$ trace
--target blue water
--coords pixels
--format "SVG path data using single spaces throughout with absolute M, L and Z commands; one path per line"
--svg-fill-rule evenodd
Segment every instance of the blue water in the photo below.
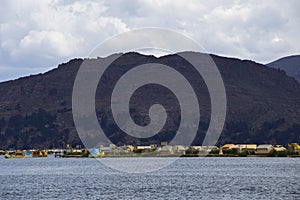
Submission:
M 167 168 L 154 172 L 142 174 L 131 174 L 117 171 L 108 168 L 94 159 L 58 158 L 51 157 L 45 158 L 7 159 L 0 157 L 0 164 L 1 168 L 0 173 L 0 199 L 300 199 L 300 158 L 181 158 Z M 145 160 L 143 162 L 164 162 L 166 158 L 137 158 Z M 104 158 L 107 159 L 112 159 L 119 163 L 127 163 L 131 158 Z

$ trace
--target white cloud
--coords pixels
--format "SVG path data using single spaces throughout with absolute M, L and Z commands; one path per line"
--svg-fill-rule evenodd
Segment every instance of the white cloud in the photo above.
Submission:
M 3 0 L 0 6 L 0 67 L 4 66 L 13 68 L 24 69 L 24 75 L 31 71 L 24 68 L 36 68 L 54 66 L 73 57 L 85 57 L 97 44 L 111 36 L 128 30 L 145 27 L 160 27 L 175 30 L 190 36 L 203 46 L 210 53 L 255 60 L 259 62 L 266 62 L 290 54 L 299 54 L 300 50 L 299 44 L 300 16 L 299 12 L 300 2 L 296 0 L 286 1 L 260 1 L 256 0 L 250 1 L 221 1 L 192 0 L 188 1 L 174 0 L 124 1 L 120 0 L 104 1 L 83 0 L 71 1 L 45 0 L 41 1 L 31 0 L 18 1 L 14 0 Z M 0 80 L 7 79 L 4 75 L 0 75 Z
M 79 50 L 77 48 L 80 44 L 80 40 L 67 33 L 65 34 L 61 32 L 53 31 L 37 31 L 33 30 L 20 41 L 19 46 L 20 48 L 12 52 L 12 56 L 18 56 L 18 54 L 28 54 L 28 56 L 33 56 L 39 53 L 48 57 L 52 58 L 61 57 L 65 57 L 73 55 Z

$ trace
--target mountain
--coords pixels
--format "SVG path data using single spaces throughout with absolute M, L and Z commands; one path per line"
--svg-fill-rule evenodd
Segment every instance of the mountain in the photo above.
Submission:
M 227 98 L 227 115 L 225 125 L 218 144 L 231 143 L 259 143 L 286 144 L 290 142 L 299 142 L 300 136 L 300 86 L 294 79 L 288 76 L 281 70 L 272 68 L 251 61 L 210 55 L 219 69 L 224 82 Z M 109 58 L 85 59 L 74 59 L 60 65 L 47 73 L 29 76 L 10 81 L 0 83 L 0 149 L 19 148 L 62 148 L 68 143 L 74 145 L 81 144 L 74 123 L 72 115 L 72 93 L 74 81 L 79 68 L 84 61 L 95 63 L 100 67 L 108 60 Z M 210 101 L 206 86 L 201 78 L 195 78 L 194 71 L 188 70 L 190 64 L 177 55 L 169 55 L 157 58 L 136 53 L 126 53 L 121 55 L 111 66 L 111 75 L 103 77 L 103 85 L 98 87 L 95 98 L 97 115 L 101 127 L 108 132 L 108 137 L 115 143 L 119 145 L 126 143 L 136 144 L 157 143 L 163 140 L 169 140 L 173 138 L 180 121 L 180 108 L 174 95 L 168 89 L 154 85 L 144 88 L 147 92 L 139 91 L 135 94 L 131 104 L 131 115 L 135 122 L 142 125 L 150 122 L 147 116 L 147 109 L 155 103 L 160 103 L 165 106 L 168 113 L 174 113 L 167 121 L 166 125 L 157 137 L 152 137 L 148 140 L 137 140 L 122 133 L 111 118 L 111 111 L 105 107 L 109 93 L 113 86 L 112 83 L 116 81 L 124 71 L 145 63 L 158 63 L 172 66 L 177 69 L 189 79 L 195 82 L 193 88 L 200 93 L 200 100 L 201 120 L 199 124 L 199 130 L 193 144 L 201 145 L 206 130 L 210 121 Z M 192 53 L 200 58 L 202 54 L 198 53 Z
M 289 56 L 282 58 L 279 59 L 275 61 L 268 64 L 267 65 L 267 66 L 278 69 L 284 70 L 289 76 L 294 77 L 300 84 L 300 55 L 292 55 L 294 56 Z

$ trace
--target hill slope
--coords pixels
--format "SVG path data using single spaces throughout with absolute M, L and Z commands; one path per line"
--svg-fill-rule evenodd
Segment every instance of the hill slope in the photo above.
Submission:
M 284 70 L 288 75 L 294 77 L 300 84 L 300 55 L 296 55 L 292 56 L 288 56 L 277 60 L 266 65 L 273 68 L 280 69 Z
M 270 68 L 254 62 L 211 55 L 219 69 L 223 78 L 227 95 L 227 116 L 225 126 L 218 143 L 271 143 L 286 144 L 290 142 L 299 142 L 300 134 L 300 87 L 295 80 L 280 70 Z M 78 70 L 83 60 L 79 59 L 74 59 L 46 73 L 22 78 L 16 80 L 0 83 L 0 148 L 43 148 L 64 147 L 66 143 L 81 144 L 75 128 L 72 116 L 72 88 Z M 151 62 L 172 65 L 183 70 L 187 77 L 194 78 L 193 72 L 184 69 L 189 65 L 178 56 L 174 55 L 163 56 L 159 58 L 132 53 L 125 53 L 114 64 L 116 70 Z M 147 141 L 124 139 L 117 128 L 105 116 L 109 111 L 100 108 L 106 103 L 103 99 L 105 92 L 97 90 L 96 99 L 96 108 L 98 118 L 102 127 L 108 130 L 111 139 L 119 144 L 128 143 L 154 143 L 160 140 L 168 140 L 173 137 L 166 132 L 158 137 Z M 206 129 L 209 123 L 210 115 L 210 100 L 200 101 L 201 117 L 200 128 L 194 144 L 201 144 Z M 163 93 L 164 98 L 172 100 L 172 94 L 160 88 L 150 88 L 149 96 L 153 92 Z M 141 93 L 133 105 L 149 104 L 153 103 Z M 200 81 L 196 88 L 205 97 L 209 98 L 205 84 Z M 140 123 L 145 123 L 148 119 L 136 113 L 132 116 Z M 166 130 L 175 131 L 178 122 L 174 120 Z M 106 84 L 108 88 L 111 80 L 117 77 L 108 77 Z M 167 107 L 171 111 L 178 112 L 178 107 Z M 99 67 L 104 59 L 98 59 Z M 137 110 L 144 108 L 140 106 Z

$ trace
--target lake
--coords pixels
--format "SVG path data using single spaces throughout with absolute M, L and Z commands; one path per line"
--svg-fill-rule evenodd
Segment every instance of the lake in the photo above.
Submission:
M 0 169 L 0 199 L 300 199 L 300 158 L 227 158 L 223 157 L 211 158 L 181 158 L 177 160 L 169 166 L 158 171 L 147 173 L 127 173 L 114 170 L 107 167 L 95 159 L 85 158 L 55 158 L 51 156 L 46 158 L 6 159 L 1 155 L 0 160 L 1 171 Z M 130 162 L 130 159 L 139 159 L 143 162 L 159 163 L 172 158 L 102 158 L 108 159 L 121 165 Z

